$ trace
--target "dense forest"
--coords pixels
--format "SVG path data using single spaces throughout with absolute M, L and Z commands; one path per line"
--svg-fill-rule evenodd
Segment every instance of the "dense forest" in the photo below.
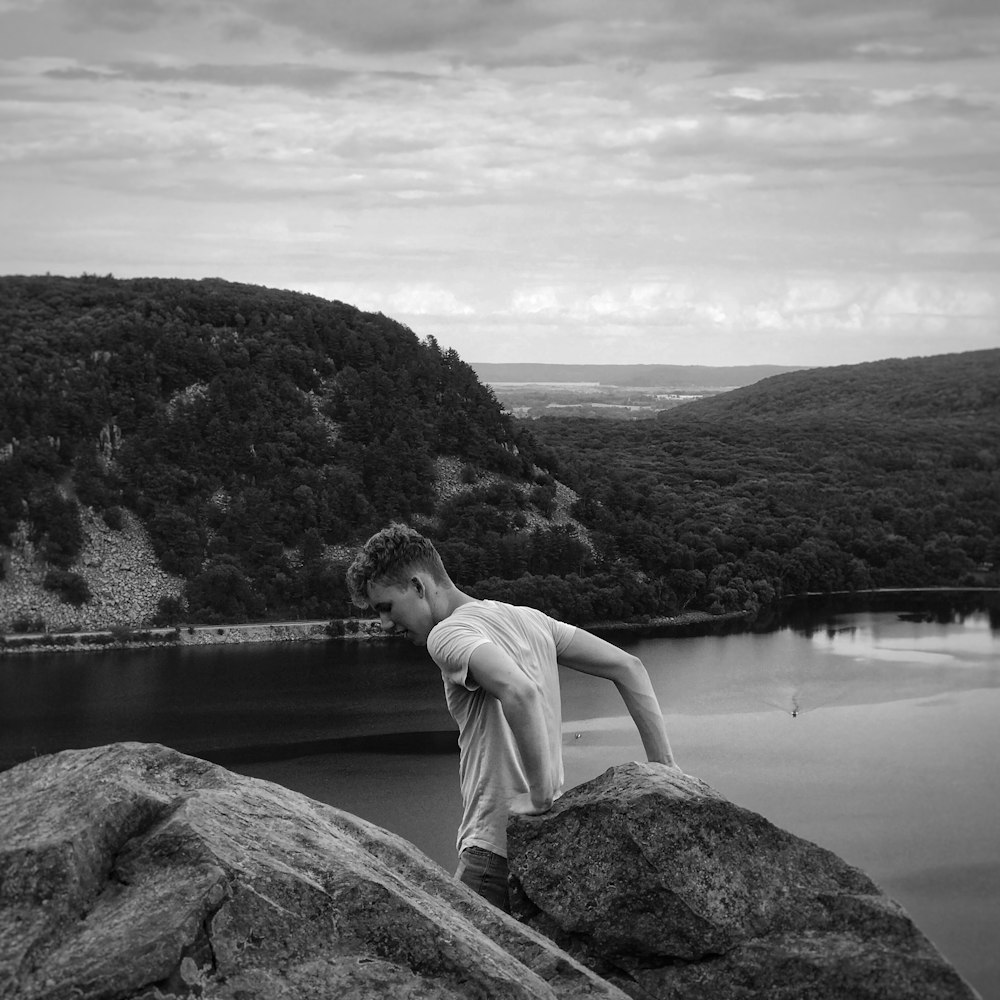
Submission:
M 351 614 L 343 584 L 343 552 L 390 519 L 412 520 L 434 538 L 459 584 L 474 593 L 530 603 L 579 622 L 671 615 L 684 610 L 753 611 L 791 593 L 885 586 L 996 584 L 1000 547 L 1000 350 L 791 372 L 633 424 L 551 418 L 519 424 L 459 356 L 384 316 L 316 297 L 218 280 L 0 277 L 0 557 L 25 530 L 48 568 L 44 584 L 72 604 L 89 600 L 79 568 L 82 505 L 97 511 L 113 529 L 128 508 L 146 525 L 162 567 L 186 580 L 184 598 L 164 600 L 157 620 L 221 622 L 274 617 L 336 617 Z M 433 491 L 435 458 L 459 459 L 463 488 L 441 497 Z M 558 480 L 576 491 L 572 522 L 552 523 Z
M 605 554 L 626 560 L 650 579 L 664 582 L 675 605 L 722 611 L 757 608 L 787 594 L 887 587 L 997 584 L 1000 559 L 1000 349 L 794 372 L 668 411 L 655 420 L 629 426 L 599 421 L 541 419 L 531 425 L 537 441 L 559 458 L 551 471 L 581 494 L 576 510 Z
M 457 354 L 383 316 L 311 296 L 219 281 L 135 280 L 88 277 L 0 277 L 0 545 L 10 545 L 13 531 L 23 522 L 51 569 L 46 581 L 72 601 L 87 600 L 84 586 L 72 567 L 82 543 L 78 505 L 91 506 L 114 527 L 124 506 L 136 512 L 150 531 L 162 568 L 187 579 L 187 608 L 163 608 L 164 615 L 210 620 L 284 614 L 345 614 L 342 570 L 323 557 L 327 545 L 359 539 L 390 519 L 407 519 L 434 511 L 432 460 L 442 454 L 521 480 L 535 474 L 529 447 L 518 445 L 516 427 Z

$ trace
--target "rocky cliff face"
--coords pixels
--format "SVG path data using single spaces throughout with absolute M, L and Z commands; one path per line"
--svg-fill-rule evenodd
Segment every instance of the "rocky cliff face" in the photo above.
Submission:
M 976 996 L 904 914 L 860 872 L 829 853 L 728 802 L 697 779 L 654 765 L 624 765 L 570 792 L 545 816 L 513 820 L 510 830 L 518 922 L 483 902 L 405 841 L 360 819 L 282 788 L 155 745 L 119 744 L 37 758 L 0 775 L 0 998 L 157 1000 L 169 996 L 248 1000 L 255 998 L 617 998 L 817 1000 L 970 1000 Z
M 87 630 L 116 626 L 135 627 L 146 625 L 156 613 L 160 599 L 166 596 L 178 597 L 183 591 L 183 581 L 159 568 L 148 534 L 133 514 L 123 510 L 123 528 L 119 531 L 111 529 L 87 507 L 80 510 L 85 539 L 83 552 L 71 568 L 86 580 L 92 595 L 91 600 L 79 607 L 62 602 L 57 595 L 44 589 L 42 583 L 48 566 L 38 558 L 25 530 L 18 532 L 8 556 L 9 566 L 5 579 L 0 580 L 0 633 L 8 632 L 17 619 L 41 620 L 48 631 L 64 629 Z
M 192 996 L 222 1000 L 365 998 L 614 998 L 626 998 L 538 934 L 485 903 L 406 842 L 355 817 L 281 788 L 155 745 L 119 744 L 35 759 L 0 775 L 0 997 L 39 1000 Z
M 569 792 L 545 816 L 516 818 L 508 830 L 516 914 L 636 998 L 739 1000 L 969 1000 L 977 996 L 900 908 L 863 873 L 830 852 L 778 828 L 759 815 L 732 804 L 703 782 L 661 765 L 629 763 Z

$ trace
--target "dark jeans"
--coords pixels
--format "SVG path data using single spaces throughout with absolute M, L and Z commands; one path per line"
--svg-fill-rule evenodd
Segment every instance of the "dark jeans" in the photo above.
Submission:
M 510 905 L 508 889 L 508 866 L 506 858 L 479 847 L 473 846 L 465 849 L 461 854 L 455 877 L 474 891 L 505 912 L 510 913 Z

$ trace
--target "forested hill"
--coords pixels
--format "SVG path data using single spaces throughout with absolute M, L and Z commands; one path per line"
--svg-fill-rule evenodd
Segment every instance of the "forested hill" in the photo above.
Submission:
M 805 591 L 982 584 L 997 586 L 1000 561 L 1000 349 L 787 373 L 714 397 L 695 401 L 638 424 L 544 418 L 531 423 L 534 436 L 560 458 L 553 472 L 579 492 L 578 515 L 596 538 L 612 538 L 618 555 L 667 585 L 676 605 L 730 610 L 766 605 L 776 597 Z
M 158 575 L 164 589 L 127 621 L 215 623 L 286 617 L 340 617 L 351 613 L 343 583 L 345 563 L 359 541 L 390 519 L 407 519 L 432 536 L 459 584 L 473 594 L 528 604 L 578 623 L 672 615 L 684 610 L 755 611 L 800 591 L 997 583 L 1000 545 L 1000 350 L 783 373 L 729 393 L 677 406 L 656 419 L 630 423 L 573 419 L 513 420 L 461 357 L 386 317 L 312 296 L 220 280 L 0 277 L 0 631 L 117 614 L 117 596 Z
M 321 555 L 331 545 L 354 542 L 390 519 L 411 519 L 435 511 L 434 461 L 442 455 L 469 464 L 468 480 L 489 471 L 523 481 L 534 472 L 529 443 L 518 446 L 513 422 L 459 356 L 384 316 L 308 295 L 222 281 L 0 276 L 0 575 L 17 527 L 23 524 L 49 568 L 47 581 L 71 600 L 85 604 L 88 595 L 75 570 L 82 543 L 80 512 L 88 506 L 117 527 L 124 509 L 136 513 L 151 535 L 162 569 L 188 580 L 188 611 L 195 617 L 343 613 L 341 580 Z
M 754 417 L 781 421 L 854 418 L 886 420 L 894 415 L 937 420 L 1000 413 L 1000 348 L 946 355 L 885 360 L 860 364 L 797 371 L 774 375 L 763 381 L 698 401 L 681 414 L 663 414 L 662 419 L 688 419 L 699 416 L 730 420 Z

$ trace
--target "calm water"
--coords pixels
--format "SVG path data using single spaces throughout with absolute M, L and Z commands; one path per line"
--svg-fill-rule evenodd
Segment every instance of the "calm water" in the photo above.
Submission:
M 617 637 L 644 659 L 659 694 L 679 763 L 730 798 L 865 869 L 912 917 L 987 1000 L 1000 1000 L 1000 620 L 995 596 L 933 607 L 922 597 L 894 598 L 843 608 L 809 606 L 764 631 L 687 638 Z M 397 642 L 335 643 L 15 656 L 0 660 L 0 768 L 41 753 L 126 739 L 161 742 L 304 792 L 395 830 L 451 869 L 459 808 L 453 728 L 444 708 L 438 673 L 424 652 Z M 569 784 L 589 779 L 615 763 L 642 758 L 641 745 L 611 685 L 567 670 L 564 680 L 565 754 Z

